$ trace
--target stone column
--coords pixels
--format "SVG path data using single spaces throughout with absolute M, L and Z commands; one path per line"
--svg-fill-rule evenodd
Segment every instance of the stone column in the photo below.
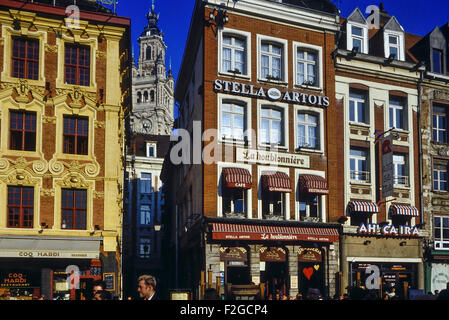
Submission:
M 325 248 L 325 255 L 324 255 L 327 259 L 328 281 L 327 285 L 329 289 L 329 297 L 333 297 L 337 291 L 337 286 L 338 284 L 336 280 L 336 273 L 340 271 L 339 258 L 339 243 L 335 241 L 329 248 Z M 333 248 L 333 250 L 330 249 Z
M 206 247 L 206 285 L 208 282 L 208 272 L 212 270 L 212 287 L 215 288 L 216 286 L 216 278 L 220 276 L 220 245 L 218 244 L 207 244 Z
M 292 276 L 296 277 L 297 280 L 298 278 L 298 251 L 299 247 L 297 246 L 286 246 L 286 247 L 288 251 L 288 259 L 287 263 L 288 263 L 289 278 L 290 290 L 289 295 L 293 297 L 295 297 L 299 291 L 298 286 L 298 282 L 296 279 L 296 283 L 292 284 L 291 282 Z M 294 287 L 296 288 L 292 288 L 292 286 Z
M 254 277 L 258 277 L 259 281 L 259 283 L 255 283 L 257 286 L 260 282 L 260 251 L 261 245 L 249 245 L 249 251 L 250 249 L 249 256 L 250 272 L 251 282 Z

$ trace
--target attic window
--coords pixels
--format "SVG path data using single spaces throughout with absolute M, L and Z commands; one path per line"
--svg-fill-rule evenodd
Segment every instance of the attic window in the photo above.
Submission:
M 361 53 L 362 52 L 364 51 L 363 42 L 364 44 L 364 32 L 362 28 L 354 26 L 352 26 L 352 42 L 353 48 L 357 48 L 357 52 Z
M 432 72 L 440 74 L 443 74 L 443 68 L 444 64 L 443 59 L 443 51 L 438 49 L 432 49 L 432 61 L 433 59 L 432 68 Z

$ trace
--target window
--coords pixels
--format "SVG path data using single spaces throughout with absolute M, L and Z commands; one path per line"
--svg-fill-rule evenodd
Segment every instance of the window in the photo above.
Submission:
M 242 188 L 235 188 L 223 187 L 222 203 L 223 207 L 223 213 L 226 214 L 233 213 L 231 214 L 246 213 L 246 190 Z
M 26 38 L 18 38 L 14 37 L 12 40 L 12 76 L 18 78 L 23 78 L 35 80 L 38 80 L 39 68 L 39 40 Z
M 350 151 L 350 180 L 353 182 L 357 182 L 370 183 L 370 174 L 368 156 L 368 152 L 365 150 L 352 148 Z
M 285 141 L 284 132 L 284 122 L 283 111 L 273 107 L 261 107 L 260 128 L 260 143 L 268 145 L 284 145 Z
M 65 47 L 65 82 L 69 84 L 85 86 L 90 86 L 90 47 L 78 45 L 66 44 Z
M 400 215 L 395 214 L 390 216 L 392 223 L 397 229 L 401 226 L 410 226 L 412 217 L 411 216 L 401 215 Z
M 368 120 L 367 104 L 366 102 L 367 98 L 365 93 L 359 91 L 351 90 L 349 98 L 349 118 L 351 122 L 366 124 L 370 123 Z
M 444 74 L 445 73 L 443 69 L 444 67 L 443 55 L 443 51 L 438 49 L 432 49 L 432 63 L 433 69 L 432 67 L 432 72 L 440 74 Z
M 434 216 L 434 231 L 435 249 L 445 250 L 449 250 L 449 217 Z
M 8 186 L 8 215 L 7 228 L 33 228 L 34 204 L 34 188 L 32 187 Z
M 307 194 L 301 193 L 299 199 L 299 213 L 300 221 L 305 221 L 320 222 L 320 207 L 319 209 L 320 196 L 313 194 Z
M 261 44 L 261 54 L 260 52 L 261 60 L 261 70 L 260 74 L 262 79 L 283 80 L 283 72 L 284 71 L 282 66 L 283 62 L 282 58 L 283 52 L 283 45 L 264 41 Z
M 298 49 L 297 56 L 297 66 L 296 83 L 299 85 L 303 84 L 313 86 L 319 86 L 318 71 L 318 53 L 315 51 L 311 51 L 302 49 Z
M 87 190 L 67 189 L 62 189 L 62 229 L 70 229 L 85 230 L 86 228 L 87 199 Z
M 298 120 L 297 118 L 298 128 L 298 147 L 302 148 L 319 149 L 320 145 L 319 134 L 319 117 L 318 115 L 301 112 L 297 113 Z
M 142 96 L 141 92 L 138 92 L 137 95 L 137 103 L 141 103 L 142 101 Z
M 150 225 L 151 221 L 151 210 L 149 205 L 142 205 L 140 208 L 140 224 L 143 225 Z
M 246 124 L 245 113 L 245 106 L 240 104 L 228 102 L 223 101 L 221 108 L 221 136 L 223 139 L 238 140 L 244 140 L 244 133 L 246 130 L 245 122 Z
M 286 210 L 285 206 L 286 206 L 286 192 L 269 191 L 265 190 L 262 193 L 262 214 L 269 215 L 284 216 Z
M 228 73 L 232 73 L 241 74 L 245 75 L 249 73 L 247 72 L 246 51 L 246 38 L 230 35 L 224 34 L 222 42 L 222 71 Z
M 152 50 L 151 46 L 147 46 L 146 49 L 146 60 L 151 60 L 152 58 Z
M 354 26 L 353 25 L 351 29 L 352 33 L 352 46 L 353 50 L 355 47 L 358 53 L 363 53 L 365 52 L 364 47 L 364 29 L 360 27 Z
M 139 248 L 138 250 L 139 258 L 143 259 L 147 259 L 150 258 L 150 250 L 151 240 L 150 238 L 142 237 L 139 240 Z
M 64 116 L 64 153 L 72 154 L 87 155 L 88 153 L 88 118 L 68 116 Z
M 448 142 L 447 135 L 447 123 L 448 119 L 447 114 L 447 110 L 445 107 L 439 106 L 434 106 L 433 109 L 433 130 L 432 137 L 434 142 L 446 143 Z
M 433 187 L 434 191 L 448 191 L 448 175 L 447 164 L 448 163 L 444 164 L 435 163 L 433 167 Z
M 152 174 L 150 173 L 142 173 L 141 176 L 140 184 L 141 186 L 141 193 L 148 194 L 149 194 L 152 192 L 152 188 L 151 184 L 152 180 Z
M 367 224 L 372 222 L 372 215 L 371 213 L 361 212 L 351 211 L 350 216 L 350 222 L 351 226 L 360 226 L 362 223 L 366 225 Z
M 397 186 L 401 186 L 399 187 L 409 186 L 408 165 L 407 167 L 406 156 L 404 155 L 398 154 L 394 154 L 393 157 L 394 179 L 394 185 Z
M 157 145 L 156 143 L 148 143 L 146 144 L 147 150 L 147 157 L 156 157 Z
M 389 35 L 388 38 L 389 52 L 389 56 L 393 56 L 395 60 L 400 58 L 399 53 L 399 37 L 397 36 Z
M 36 113 L 32 113 L 17 111 L 10 111 L 10 150 L 32 151 L 36 151 Z
M 155 94 L 154 90 L 151 90 L 150 93 L 150 102 L 154 102 L 155 100 Z
M 389 116 L 390 128 L 392 128 L 406 130 L 407 128 L 406 122 L 405 103 L 404 99 L 396 98 L 390 98 L 389 105 Z

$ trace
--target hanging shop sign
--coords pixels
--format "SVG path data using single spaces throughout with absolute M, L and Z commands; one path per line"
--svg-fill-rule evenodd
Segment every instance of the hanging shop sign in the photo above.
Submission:
M 220 247 L 220 261 L 242 261 L 246 262 L 248 259 L 247 255 L 247 251 L 245 248 L 241 247 Z
M 15 288 L 35 287 L 40 285 L 34 282 L 39 278 L 39 273 L 34 273 L 23 271 L 11 271 L 9 272 L 0 272 L 0 288 Z
M 415 226 L 416 227 L 406 226 L 402 226 L 396 227 L 393 225 L 387 225 L 381 226 L 378 224 L 373 224 L 369 223 L 369 224 L 362 223 L 359 227 L 357 231 L 358 234 L 371 235 L 397 236 L 406 237 L 419 237 L 420 235 L 419 229 Z
M 260 250 L 260 261 L 267 262 L 285 262 L 286 260 L 286 253 L 285 249 L 281 248 L 269 247 L 262 247 Z
M 214 91 L 218 93 L 223 93 L 269 100 L 275 102 L 282 102 L 292 104 L 297 104 L 314 106 L 319 107 L 328 107 L 330 104 L 330 99 L 326 96 L 302 93 L 294 91 L 282 91 L 276 88 L 265 88 L 247 84 L 231 81 L 216 79 L 214 82 Z

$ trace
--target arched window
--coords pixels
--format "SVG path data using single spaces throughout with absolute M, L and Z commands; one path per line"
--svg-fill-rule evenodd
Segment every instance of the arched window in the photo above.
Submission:
M 152 51 L 151 46 L 147 46 L 146 49 L 146 60 L 151 60 L 152 57 L 151 56 Z
M 150 93 L 150 102 L 154 102 L 155 100 L 154 90 L 151 90 Z
M 143 97 L 144 102 L 147 102 L 148 100 L 148 93 L 146 90 L 144 93 L 144 99 Z
M 138 92 L 137 95 L 137 103 L 141 103 L 142 101 L 142 96 L 141 92 Z

